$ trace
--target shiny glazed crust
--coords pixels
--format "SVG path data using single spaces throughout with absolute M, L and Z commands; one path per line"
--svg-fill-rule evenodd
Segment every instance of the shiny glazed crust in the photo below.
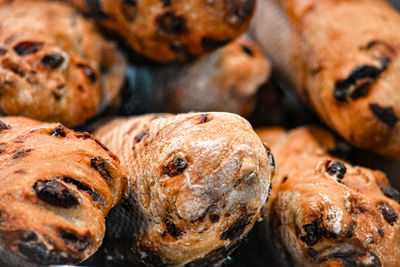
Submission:
M 22 115 L 44 121 L 59 121 L 69 127 L 77 126 L 103 109 L 109 104 L 118 102 L 118 95 L 125 76 L 125 63 L 115 44 L 104 40 L 100 35 L 92 22 L 84 18 L 65 3 L 44 1 L 17 0 L 12 2 L 4 1 L 0 2 L 0 114 L 7 115 Z
M 279 128 L 271 128 L 259 129 L 257 132 L 262 140 L 270 145 L 275 157 L 278 168 L 272 182 L 272 190 L 269 202 L 266 206 L 268 237 L 273 245 L 274 252 L 285 266 L 397 266 L 400 259 L 400 221 L 398 217 L 400 210 L 400 193 L 389 185 L 387 178 L 382 172 L 355 166 L 329 155 L 328 151 L 335 151 L 335 140 L 331 134 L 321 129 L 310 127 L 303 127 L 287 132 Z
M 160 114 L 116 119 L 98 128 L 95 135 L 120 157 L 122 164 L 127 171 L 131 186 L 133 207 L 121 211 L 120 216 L 128 216 L 127 225 L 121 225 L 121 220 L 115 219 L 114 228 L 127 229 L 133 224 L 140 230 L 135 238 L 119 233 L 120 239 L 130 239 L 132 249 L 128 253 L 135 252 L 143 263 L 150 265 L 180 265 L 212 255 L 229 248 L 247 234 L 257 219 L 269 193 L 270 179 L 273 168 L 271 156 L 266 150 L 249 123 L 237 115 L 226 113 L 189 113 L 177 115 Z M 116 246 L 122 242 L 116 240 Z
M 112 207 L 120 202 L 127 189 L 127 178 L 117 158 L 89 134 L 74 132 L 57 123 L 44 123 L 20 117 L 0 117 L 0 215 L 0 266 L 39 266 L 55 264 L 78 264 L 93 254 L 101 244 L 105 230 L 104 217 Z
M 255 5 L 256 0 L 188 0 L 184 1 L 164 0 L 131 0 L 127 1 L 121 0 L 68 0 L 97 19 L 103 26 L 116 32 L 125 39 L 135 51 L 151 59 L 163 62 L 172 61 L 185 61 L 226 44 L 244 32 L 248 27 Z

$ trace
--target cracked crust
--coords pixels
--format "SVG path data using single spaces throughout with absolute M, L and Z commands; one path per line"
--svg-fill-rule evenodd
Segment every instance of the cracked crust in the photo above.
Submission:
M 172 61 L 184 61 L 192 59 L 226 44 L 237 37 L 247 29 L 255 7 L 255 0 L 188 0 L 184 1 L 142 0 L 89 0 L 68 0 L 98 20 L 101 25 L 116 32 L 124 38 L 135 51 L 151 59 L 163 62 Z
M 124 172 L 117 158 L 89 134 L 74 132 L 57 123 L 44 123 L 21 117 L 0 117 L 0 259 L 1 266 L 39 266 L 57 264 L 78 264 L 93 254 L 101 245 L 105 230 L 105 216 L 111 208 L 119 203 L 126 192 L 127 180 Z
M 98 128 L 95 135 L 120 157 L 121 162 L 126 169 L 131 183 L 132 197 L 138 209 L 131 208 L 124 211 L 130 219 L 124 223 L 131 224 L 142 220 L 139 235 L 130 240 L 133 250 L 144 263 L 150 265 L 180 265 L 212 255 L 216 259 L 214 251 L 232 247 L 236 242 L 245 236 L 259 217 L 261 209 L 267 198 L 271 174 L 273 170 L 271 158 L 248 122 L 237 115 L 226 113 L 189 113 L 177 115 L 159 114 L 128 118 L 116 119 Z M 116 224 L 109 227 L 120 229 L 129 228 L 116 217 Z M 120 235 L 120 239 L 125 240 L 131 235 Z M 123 241 L 116 240 L 115 247 Z M 125 258 L 131 256 L 129 251 Z
M 63 3 L 58 2 L 17 0 L 11 2 L 3 1 L 0 8 L 0 113 L 4 115 L 21 115 L 44 121 L 59 121 L 69 127 L 77 126 L 98 113 L 110 104 L 117 104 L 119 91 L 124 81 L 125 63 L 115 44 L 104 40 L 97 31 L 94 24 L 77 13 L 74 9 Z
M 389 185 L 387 178 L 382 172 L 351 165 L 346 162 L 329 155 L 329 151 L 335 150 L 335 139 L 331 134 L 321 129 L 310 127 L 303 127 L 287 132 L 279 128 L 271 128 L 259 129 L 257 132 L 262 140 L 271 145 L 278 167 L 272 182 L 272 190 L 269 202 L 266 206 L 268 237 L 282 263 L 288 266 L 396 266 L 400 260 L 400 220 L 398 216 L 400 212 L 400 193 Z
M 259 1 L 252 29 L 256 38 L 278 67 L 293 84 L 299 93 L 328 125 L 355 146 L 391 156 L 400 156 L 400 123 L 398 123 L 400 114 L 400 100 L 398 75 L 400 64 L 399 56 L 400 48 L 400 15 L 386 1 L 364 0 L 329 0 L 325 1 L 313 0 L 264 0 Z

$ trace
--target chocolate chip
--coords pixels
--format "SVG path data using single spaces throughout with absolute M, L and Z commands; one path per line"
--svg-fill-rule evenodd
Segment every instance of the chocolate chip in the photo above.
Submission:
M 171 4 L 171 0 L 161 0 L 163 4 L 164 7 L 169 7 Z
M 77 193 L 67 187 L 62 183 L 56 180 L 48 180 L 44 181 L 40 181 L 36 182 L 33 188 L 37 195 L 39 199 L 51 205 L 68 209 L 72 208 L 80 203 Z
M 202 114 L 200 120 L 199 124 L 203 124 L 208 122 L 208 114 Z
M 7 50 L 5 48 L 1 48 L 0 46 L 0 56 L 6 55 L 7 54 Z
M 223 240 L 229 240 L 233 241 L 239 238 L 244 233 L 245 229 L 251 222 L 254 214 L 253 213 L 247 214 L 243 213 L 245 214 L 241 214 L 241 215 L 236 222 L 223 232 L 220 237 Z
M 7 124 L 0 120 L 0 132 L 6 130 L 11 129 L 11 126 L 7 125 Z
M 105 19 L 109 17 L 102 9 L 101 4 L 101 0 L 85 0 L 85 3 L 89 10 L 90 14 L 91 15 L 96 18 L 101 19 Z
M 400 192 L 396 189 L 390 186 L 383 186 L 382 184 L 378 183 L 379 188 L 381 189 L 385 196 L 386 196 L 394 200 L 400 204 Z
M 80 191 L 81 191 L 85 192 L 91 196 L 92 200 L 101 203 L 104 207 L 106 204 L 104 198 L 100 195 L 92 190 L 91 188 L 83 184 L 77 180 L 69 177 L 65 177 L 61 179 L 66 183 L 75 185 L 78 189 Z
M 146 131 L 142 133 L 135 136 L 135 142 L 138 143 L 144 138 L 148 136 L 149 136 L 150 132 L 149 134 L 149 131 Z
M 137 4 L 136 0 L 124 0 L 123 3 L 122 8 L 122 12 L 127 20 L 132 21 L 136 18 L 137 12 Z
M 179 228 L 172 222 L 167 219 L 167 220 L 164 221 L 165 224 L 167 229 L 167 232 L 171 235 L 176 238 L 179 238 L 182 234 L 182 232 L 180 228 Z
M 105 162 L 102 158 L 98 157 L 91 159 L 91 167 L 93 168 L 100 173 L 100 174 L 106 181 L 109 185 L 111 182 L 111 178 L 110 174 L 106 168 L 105 167 Z
M 25 149 L 27 150 L 22 150 L 17 152 L 10 157 L 13 159 L 15 159 L 20 158 L 26 156 L 26 153 L 28 153 L 32 151 L 32 149 Z
M 64 61 L 64 57 L 58 54 L 53 53 L 49 53 L 44 56 L 41 61 L 41 65 L 54 69 L 59 67 L 63 62 Z
M 328 161 L 326 164 L 326 169 L 329 175 L 335 178 L 340 180 L 344 178 L 345 175 L 347 170 L 345 166 L 342 162 L 335 160 L 332 162 L 333 161 Z
M 167 175 L 171 177 L 173 177 L 182 174 L 183 172 L 187 167 L 187 163 L 182 158 L 178 158 L 174 161 L 172 161 L 165 167 L 164 167 L 162 171 L 162 175 Z
M 182 16 L 178 16 L 173 12 L 168 12 L 157 18 L 157 23 L 161 32 L 165 34 L 171 35 L 172 34 L 180 34 L 186 31 L 185 20 Z
M 218 222 L 220 218 L 219 215 L 215 214 L 209 214 L 209 218 L 212 223 L 216 223 Z
M 56 137 L 66 137 L 66 133 L 64 129 L 64 127 L 60 126 L 58 127 L 57 127 L 50 132 L 50 135 Z
M 388 58 L 380 58 L 381 66 L 379 67 L 368 65 L 362 65 L 356 66 L 350 74 L 349 77 L 344 80 L 340 80 L 336 82 L 334 92 L 334 96 L 336 100 L 342 102 L 347 101 L 348 97 L 351 96 L 354 98 L 357 98 L 368 95 L 367 94 L 371 84 L 386 70 L 390 62 Z
M 229 23 L 235 24 L 236 20 L 238 22 L 246 21 L 245 20 L 249 19 L 251 15 L 252 15 L 255 8 L 255 0 L 226 0 L 227 10 L 227 19 Z
M 396 125 L 399 119 L 395 113 L 392 107 L 381 107 L 380 105 L 376 104 L 370 104 L 369 107 L 372 112 L 378 119 L 389 127 L 392 128 Z
M 90 245 L 90 236 L 88 235 L 83 237 L 79 237 L 76 235 L 72 233 L 64 232 L 65 233 L 60 233 L 59 236 L 63 241 L 66 245 L 67 247 L 75 251 L 79 251 L 79 252 L 83 251 L 89 247 Z
M 251 57 L 252 56 L 254 56 L 254 54 L 252 50 L 247 46 L 246 45 L 242 45 L 241 47 L 242 51 L 246 53 L 247 55 Z
M 398 216 L 394 210 L 387 204 L 385 203 L 380 203 L 377 208 L 379 212 L 383 215 L 384 218 L 392 227 L 398 218 Z
M 385 235 L 383 230 L 382 229 L 378 229 L 379 236 L 380 235 L 383 239 L 384 235 Z
M 95 73 L 91 67 L 85 64 L 77 64 L 78 67 L 82 69 L 84 73 L 93 84 L 95 82 L 97 78 Z
M 42 42 L 24 41 L 19 43 L 13 47 L 14 50 L 18 55 L 23 56 L 29 55 L 35 53 L 40 50 L 43 46 L 44 45 Z
M 227 44 L 232 40 L 228 39 L 222 40 L 218 40 L 211 38 L 207 37 L 203 37 L 201 42 L 202 46 L 205 51 L 211 51 L 223 46 Z

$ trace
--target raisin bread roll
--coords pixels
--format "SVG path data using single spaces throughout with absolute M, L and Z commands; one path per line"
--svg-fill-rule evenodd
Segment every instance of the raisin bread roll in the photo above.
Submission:
M 398 74 L 400 70 L 400 15 L 386 1 L 366 0 L 259 0 L 252 30 L 256 38 L 283 74 L 290 80 L 301 95 L 328 125 L 355 146 L 391 156 L 400 156 L 400 123 L 398 123 L 400 114 L 400 99 Z
M 121 161 L 127 172 L 132 194 L 130 202 L 110 214 L 112 236 L 107 237 L 113 243 L 108 247 L 121 254 L 121 258 L 130 259 L 138 259 L 147 265 L 183 265 L 195 260 L 208 260 L 207 265 L 223 259 L 223 253 L 245 236 L 259 217 L 261 209 L 269 194 L 270 180 L 273 169 L 272 155 L 268 153 L 248 122 L 239 116 L 227 113 L 190 113 L 177 115 L 148 115 L 136 117 L 115 119 L 98 128 L 95 135 L 120 157 Z M 130 229 L 141 229 L 132 234 L 123 232 Z
M 268 223 L 267 228 L 269 233 L 268 237 L 276 255 L 285 266 L 397 266 L 400 261 L 400 221 L 398 217 L 400 210 L 400 193 L 389 185 L 387 178 L 382 172 L 355 166 L 329 155 L 328 151 L 335 149 L 335 140 L 332 135 L 321 129 L 310 127 L 303 127 L 287 132 L 278 128 L 261 129 L 257 131 L 262 140 L 270 144 L 275 157 L 278 169 L 273 180 L 271 196 L 266 208 Z
M 127 73 L 134 72 L 128 77 L 132 92 L 132 99 L 123 106 L 124 113 L 132 114 L 134 106 L 138 99 L 137 94 L 148 96 L 138 108 L 147 107 L 154 110 L 143 110 L 153 112 L 165 112 L 178 113 L 194 111 L 206 111 L 210 110 L 236 113 L 242 116 L 248 116 L 254 108 L 256 94 L 260 86 L 268 80 L 271 70 L 269 62 L 261 52 L 257 44 L 246 36 L 242 36 L 226 46 L 187 64 L 178 64 L 148 67 L 135 67 Z
M 59 121 L 70 127 L 79 125 L 103 109 L 108 105 L 117 101 L 120 88 L 124 81 L 126 66 L 121 54 L 117 50 L 115 44 L 104 40 L 97 31 L 94 24 L 81 16 L 74 9 L 63 3 L 40 1 L 18 0 L 14 1 L 3 1 L 0 7 L 0 114 L 7 115 L 22 115 L 45 121 Z
M 69 0 L 84 11 L 94 17 L 105 27 L 116 32 L 125 39 L 135 51 L 151 59 L 162 62 L 175 61 L 185 61 L 226 44 L 244 32 L 248 27 L 255 5 L 255 0 L 188 0 L 184 1 L 168 0 L 93 0 L 89 1 L 83 0 Z
M 59 124 L 44 123 L 21 117 L 2 117 L 0 123 L 0 247 L 0 266 L 39 266 L 55 264 L 76 264 L 86 259 L 96 251 L 101 244 L 105 231 L 105 216 L 111 208 L 120 202 L 123 195 L 127 193 L 127 179 L 117 158 L 89 134 L 74 132 Z

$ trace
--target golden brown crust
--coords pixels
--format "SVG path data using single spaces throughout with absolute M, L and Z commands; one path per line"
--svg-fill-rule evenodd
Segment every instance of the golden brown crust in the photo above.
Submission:
M 327 124 L 354 145 L 381 153 L 385 155 L 396 156 L 400 155 L 400 126 L 398 122 L 400 114 L 399 84 L 397 74 L 400 67 L 400 15 L 386 1 L 366 0 L 329 0 L 325 1 L 311 0 L 264 0 L 259 3 L 260 12 L 255 16 L 254 31 L 258 39 L 274 58 L 274 53 L 282 56 L 281 60 L 275 55 L 275 61 L 291 80 L 297 90 Z M 282 44 L 282 49 L 271 50 L 268 44 L 275 37 L 267 33 L 268 23 L 263 22 L 269 17 L 269 10 L 273 10 L 282 21 L 281 25 L 285 36 L 281 36 L 277 43 Z
M 76 264 L 86 259 L 96 251 L 101 244 L 105 230 L 104 217 L 112 207 L 119 203 L 127 187 L 127 180 L 117 158 L 89 134 L 74 132 L 59 124 L 43 123 L 20 117 L 2 117 L 0 123 L 0 192 L 0 255 L 2 266 L 32 266 L 58 264 Z
M 93 16 L 104 26 L 116 32 L 126 39 L 134 50 L 151 59 L 164 62 L 169 61 L 181 61 L 191 59 L 226 44 L 244 32 L 248 27 L 255 5 L 255 0 L 192 0 L 186 1 L 164 0 L 93 0 L 89 1 L 81 0 L 69 0 L 74 4 Z
M 400 220 L 398 216 L 400 212 L 400 194 L 395 189 L 391 188 L 386 177 L 382 172 L 351 165 L 329 155 L 328 150 L 335 150 L 335 140 L 332 135 L 321 129 L 310 127 L 303 127 L 287 132 L 279 128 L 267 129 L 259 129 L 257 132 L 263 141 L 270 144 L 276 160 L 278 168 L 272 182 L 272 192 L 266 208 L 268 224 L 269 237 L 282 261 L 290 266 L 396 266 L 400 260 Z
M 249 123 L 237 115 L 226 113 L 189 113 L 177 115 L 147 115 L 134 118 L 116 119 L 97 129 L 95 135 L 119 156 L 128 173 L 134 199 L 139 207 L 137 212 L 131 210 L 126 213 L 133 214 L 129 223 L 133 223 L 141 218 L 143 224 L 133 248 L 146 264 L 155 265 L 161 264 L 182 265 L 194 260 L 199 259 L 216 250 L 230 247 L 246 235 L 259 216 L 260 211 L 267 198 L 273 164 L 268 161 L 268 154 Z
M 124 80 L 125 63 L 121 55 L 117 52 L 115 44 L 104 40 L 99 34 L 93 23 L 85 19 L 67 4 L 42 1 L 17 0 L 7 4 L 2 4 L 0 8 L 0 103 L 0 112 L 4 115 L 22 115 L 45 121 L 59 121 L 70 127 L 79 125 L 111 103 L 117 101 L 120 88 Z

